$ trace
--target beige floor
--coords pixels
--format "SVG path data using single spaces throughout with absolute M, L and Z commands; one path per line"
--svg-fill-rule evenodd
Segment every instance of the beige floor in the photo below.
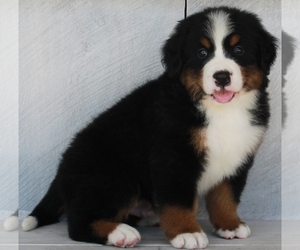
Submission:
M 208 236 L 210 244 L 207 249 L 214 249 L 235 250 L 240 249 L 255 250 L 277 250 L 281 249 L 288 250 L 300 250 L 300 222 L 286 222 L 282 223 L 279 221 L 249 221 L 248 224 L 252 231 L 251 237 L 245 240 L 233 239 L 235 240 L 228 240 L 220 239 L 211 232 L 211 225 L 207 222 L 203 222 L 201 223 Z M 30 232 L 4 232 L 0 226 L 0 250 L 53 250 L 57 249 L 76 250 L 98 250 L 100 245 L 75 242 L 69 239 L 67 235 L 67 230 L 65 221 L 57 224 L 39 228 Z M 142 242 L 134 249 L 140 249 L 144 250 L 153 249 L 161 249 L 163 250 L 172 249 L 159 228 L 138 228 L 142 236 Z M 100 246 L 103 249 L 115 249 L 112 247 Z M 284 245 L 282 248 L 282 242 L 283 241 Z

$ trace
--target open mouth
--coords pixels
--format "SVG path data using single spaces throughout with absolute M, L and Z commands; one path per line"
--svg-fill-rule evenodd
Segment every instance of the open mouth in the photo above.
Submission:
M 235 92 L 226 90 L 224 89 L 220 89 L 222 90 L 217 91 L 212 94 L 212 97 L 219 103 L 227 103 L 231 101 L 235 95 Z

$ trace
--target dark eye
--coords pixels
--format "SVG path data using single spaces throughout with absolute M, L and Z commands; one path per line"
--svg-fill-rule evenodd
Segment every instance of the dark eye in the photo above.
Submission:
M 199 50 L 198 53 L 198 57 L 200 58 L 204 58 L 208 55 L 208 51 L 207 53 L 206 49 L 203 48 Z
M 242 46 L 235 46 L 233 50 L 235 54 L 240 55 L 244 54 L 244 50 Z

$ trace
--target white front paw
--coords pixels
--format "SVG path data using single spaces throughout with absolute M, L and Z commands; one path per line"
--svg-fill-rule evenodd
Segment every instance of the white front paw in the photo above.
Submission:
M 251 231 L 248 225 L 246 224 L 240 224 L 240 225 L 235 231 L 235 237 L 237 238 L 244 239 L 249 237 L 251 233 Z
M 247 224 L 241 223 L 239 226 L 239 227 L 232 231 L 228 230 L 225 230 L 219 229 L 217 232 L 220 237 L 227 239 L 231 239 L 235 238 L 244 239 L 249 237 L 251 233 L 251 231 Z
M 108 240 L 107 245 L 112 245 L 120 247 L 132 247 L 139 243 L 141 239 L 141 237 L 139 233 L 136 229 L 125 224 L 120 224 L 120 225 L 116 227 L 116 229 L 108 235 Z
M 207 247 L 208 245 L 208 240 L 206 234 L 203 232 L 200 233 L 198 232 L 194 233 L 185 233 L 177 235 L 174 239 L 170 241 L 173 247 L 178 248 L 195 249 L 200 248 L 198 249 L 203 249 Z

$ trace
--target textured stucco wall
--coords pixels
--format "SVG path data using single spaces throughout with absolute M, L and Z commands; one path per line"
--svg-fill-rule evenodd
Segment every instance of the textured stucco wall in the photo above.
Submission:
M 163 70 L 160 61 L 160 49 L 163 42 L 169 35 L 178 20 L 183 19 L 184 1 L 180 0 L 149 1 L 95 0 L 76 1 L 72 0 L 53 1 L 46 0 L 40 1 L 22 0 L 20 4 L 20 84 L 19 88 L 20 100 L 19 120 L 20 134 L 19 140 L 20 148 L 20 199 L 21 217 L 28 213 L 44 195 L 55 173 L 60 156 L 76 132 L 94 117 L 136 86 L 159 75 Z M 270 87 L 272 112 L 271 124 L 264 143 L 260 149 L 239 208 L 243 219 L 279 219 L 281 210 L 280 186 L 281 178 L 281 145 L 280 141 L 281 119 L 281 96 L 280 55 L 273 68 Z M 222 1 L 222 4 L 244 8 L 259 14 L 269 31 L 280 39 L 280 4 L 279 0 L 269 1 L 229 1 Z M 208 6 L 220 5 L 220 1 L 197 1 L 188 0 L 188 10 L 189 14 Z
M 299 179 L 300 173 L 300 114 L 299 109 L 300 105 L 299 101 L 300 91 L 300 74 L 299 70 L 300 66 L 300 32 L 299 28 L 300 18 L 299 14 L 300 6 L 300 2 L 296 0 L 288 0 L 282 2 L 282 18 L 283 40 L 282 50 L 283 86 L 283 103 L 284 110 L 283 117 L 282 142 L 282 220 L 300 220 L 300 183 Z
M 81 1 L 68 0 L 58 1 L 29 1 L 20 1 L 20 200 L 21 216 L 34 207 L 44 194 L 55 173 L 60 156 L 74 134 L 95 116 L 111 106 L 114 102 L 140 84 L 159 75 L 163 71 L 160 61 L 160 48 L 164 39 L 169 35 L 176 21 L 183 17 L 184 1 L 179 0 L 149 1 L 98 0 Z
M 0 0 L 0 220 L 8 216 L 17 209 L 18 205 L 18 0 L 13 0 L 9 1 L 5 0 Z

